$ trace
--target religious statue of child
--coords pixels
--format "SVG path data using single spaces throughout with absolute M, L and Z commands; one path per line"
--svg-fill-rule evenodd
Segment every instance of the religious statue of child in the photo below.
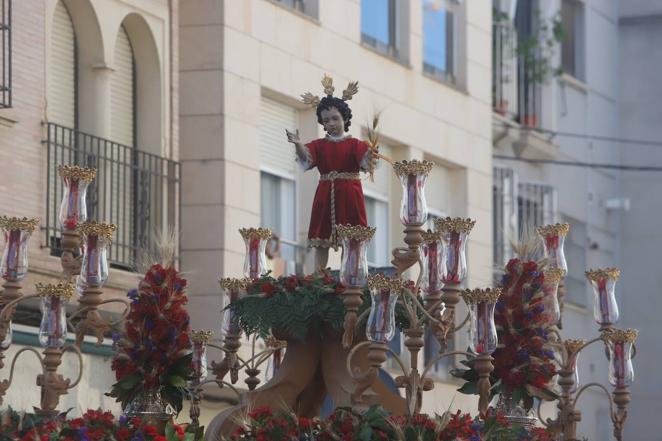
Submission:
M 326 133 L 324 138 L 314 140 L 304 145 L 300 140 L 298 130 L 294 133 L 286 130 L 288 141 L 295 144 L 297 159 L 304 171 L 317 167 L 320 174 L 320 178 L 312 206 L 310 224 L 308 234 L 309 246 L 316 248 L 315 263 L 317 269 L 325 269 L 328 261 L 329 247 L 337 250 L 339 243 L 336 229 L 336 225 L 356 225 L 367 226 L 365 202 L 361 182 L 360 171 L 372 172 L 376 166 L 379 155 L 377 147 L 372 147 L 366 143 L 347 134 L 351 123 L 352 113 L 347 103 L 358 90 L 358 82 L 350 82 L 341 99 L 333 96 L 334 89 L 331 78 L 325 75 L 322 80 L 325 96 L 321 100 L 309 92 L 302 95 L 302 102 L 315 107 L 318 121 L 323 127 Z

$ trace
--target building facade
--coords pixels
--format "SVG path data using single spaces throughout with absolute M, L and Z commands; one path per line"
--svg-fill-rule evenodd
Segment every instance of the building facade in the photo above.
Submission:
M 298 96 L 307 91 L 321 95 L 320 81 L 325 72 L 333 77 L 337 95 L 351 79 L 359 82 L 360 92 L 349 102 L 353 113 L 350 134 L 365 140 L 367 127 L 375 114 L 380 112 L 381 152 L 394 160 L 427 159 L 437 163 L 428 180 L 427 200 L 432 216 L 450 215 L 477 219 L 468 247 L 469 287 L 487 286 L 491 281 L 491 202 L 490 187 L 492 166 L 490 84 L 491 10 L 475 2 L 405 0 L 401 1 L 341 0 L 334 1 L 198 0 L 180 3 L 180 109 L 182 180 L 182 268 L 191 275 L 190 307 L 195 325 L 218 332 L 222 301 L 216 277 L 241 277 L 245 246 L 237 230 L 242 227 L 270 226 L 281 239 L 280 258 L 271 261 L 275 272 L 288 273 L 299 270 L 312 273 L 311 254 L 305 246 L 311 205 L 318 178 L 317 171 L 302 172 L 295 162 L 294 147 L 286 141 L 285 130 L 299 130 L 303 142 L 324 136 L 313 110 L 303 105 Z M 389 164 L 382 163 L 373 180 L 363 179 L 369 224 L 378 228 L 369 255 L 371 266 L 389 266 L 391 248 L 404 244 L 399 216 L 401 188 Z M 451 405 L 474 409 L 473 398 L 456 394 L 443 366 L 436 369 L 441 383 L 425 400 L 425 410 L 443 412 Z M 332 253 L 330 267 L 339 267 L 339 253 Z M 458 334 L 457 347 L 467 347 Z M 426 352 L 430 358 L 435 350 L 429 346 Z
M 637 144 L 626 142 L 622 143 L 621 160 L 623 165 L 636 168 L 622 171 L 622 191 L 630 200 L 631 209 L 623 216 L 620 226 L 621 241 L 621 264 L 623 271 L 621 290 L 623 299 L 621 303 L 624 325 L 642 330 L 636 343 L 640 349 L 634 361 L 636 370 L 634 383 L 632 387 L 633 396 L 625 436 L 634 439 L 662 440 L 656 425 L 649 422 L 655 421 L 655 408 L 662 395 L 662 385 L 657 376 L 658 352 L 661 325 L 655 314 L 662 305 L 659 293 L 658 248 L 662 240 L 657 220 L 662 202 L 660 192 L 660 171 L 645 171 L 635 169 L 642 166 L 659 166 L 662 162 L 661 128 L 662 108 L 660 104 L 662 88 L 658 80 L 662 67 L 662 51 L 656 43 L 662 36 L 662 6 L 658 1 L 640 1 L 621 2 L 619 25 L 620 29 L 619 74 L 621 79 L 620 110 L 621 134 L 622 138 L 643 141 Z
M 564 248 L 569 269 L 565 279 L 566 293 L 562 334 L 567 338 L 591 338 L 598 335 L 598 327 L 593 318 L 593 294 L 583 272 L 590 268 L 623 267 L 625 281 L 629 272 L 622 254 L 624 243 L 621 226 L 630 191 L 625 190 L 620 169 L 622 144 L 606 140 L 620 136 L 622 82 L 619 72 L 619 1 L 570 0 L 540 1 L 528 0 L 495 0 L 493 70 L 493 123 L 494 166 L 493 181 L 494 207 L 494 266 L 499 269 L 512 255 L 510 240 L 534 234 L 536 225 L 560 222 L 571 224 Z M 612 439 L 609 405 L 602 392 L 588 389 L 576 407 L 583 413 L 578 433 L 592 440 Z M 602 346 L 596 345 L 582 352 L 579 361 L 579 384 L 596 382 L 608 385 L 607 363 Z M 531 51 L 533 60 L 512 46 L 525 41 L 530 35 L 541 43 Z M 626 288 L 619 282 L 617 297 L 622 308 L 628 308 Z M 581 166 L 588 163 L 613 164 L 614 169 Z M 627 422 L 628 431 L 638 426 L 632 421 Z M 555 50 L 547 51 L 546 42 L 553 43 Z M 563 36 L 553 34 L 560 24 Z M 638 427 L 636 439 L 650 439 L 641 436 Z M 546 410 L 550 415 L 556 411 L 551 407 Z M 617 326 L 625 327 L 623 319 Z M 539 75 L 547 69 L 547 76 Z
M 58 166 L 74 164 L 97 168 L 97 179 L 88 191 L 88 214 L 90 220 L 117 224 L 118 228 L 109 256 L 111 266 L 110 277 L 104 289 L 104 298 L 125 297 L 127 290 L 136 286 L 138 278 L 134 271 L 139 265 L 142 251 L 155 249 L 159 232 L 177 227 L 178 148 L 177 99 L 177 13 L 175 2 L 164 1 L 64 0 L 2 0 L 2 69 L 0 76 L 0 173 L 3 177 L 0 194 L 3 215 L 38 218 L 40 222 L 30 241 L 29 260 L 30 273 L 22 283 L 24 293 L 33 294 L 35 282 L 56 282 L 60 275 L 60 229 L 58 211 L 63 189 L 57 173 Z M 99 348 L 86 347 L 82 384 L 61 400 L 61 409 L 113 408 L 113 400 L 103 396 L 113 381 L 109 363 L 113 353 L 109 341 Z M 17 409 L 28 409 L 39 404 L 39 389 L 33 387 L 39 364 L 22 357 L 18 362 L 14 383 L 2 403 Z M 24 345 L 38 345 L 36 335 L 40 315 L 37 304 L 25 304 L 15 315 L 14 343 L 8 352 L 9 358 Z M 77 361 L 66 356 L 61 371 L 66 377 L 77 378 Z

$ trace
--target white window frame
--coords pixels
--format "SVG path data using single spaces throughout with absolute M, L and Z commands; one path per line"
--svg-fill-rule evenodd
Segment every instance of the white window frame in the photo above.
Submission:
M 565 239 L 564 248 L 566 256 L 566 260 L 568 260 L 568 273 L 565 278 L 566 293 L 564 302 L 584 311 L 587 311 L 590 306 L 589 288 L 589 284 L 584 276 L 584 272 L 587 267 L 588 255 L 587 249 L 588 247 L 588 223 L 580 220 L 564 216 L 564 222 L 570 223 L 570 231 Z M 569 247 L 576 247 L 583 251 L 583 268 L 581 263 L 572 262 L 572 254 L 568 253 Z M 574 240 L 579 223 L 584 227 L 584 243 L 575 243 Z M 570 281 L 576 282 L 583 287 L 583 292 L 573 292 L 571 284 L 567 284 Z M 576 302 L 579 298 L 580 302 Z
M 462 16 L 460 12 L 461 3 L 454 0 L 435 0 L 440 3 L 440 8 L 446 10 L 446 26 L 450 26 L 450 31 L 446 27 L 446 56 L 447 70 L 441 70 L 432 65 L 426 63 L 424 49 L 422 49 L 422 69 L 424 74 L 436 79 L 455 84 L 457 82 L 458 62 L 458 46 L 460 34 L 460 20 Z M 434 0 L 417 0 L 421 1 L 422 13 L 422 26 L 421 28 L 422 42 L 423 46 L 425 42 L 424 28 L 425 14 L 425 6 L 422 2 Z M 450 58 L 447 54 L 450 49 Z
M 317 20 L 319 16 L 319 0 L 293 0 L 291 5 L 285 2 L 287 0 L 269 0 L 274 3 L 275 3 L 284 8 L 289 9 L 305 16 L 313 18 Z
M 573 14 L 572 19 L 572 32 L 571 30 L 572 39 L 568 41 L 565 37 L 561 45 L 561 64 L 565 74 L 569 75 L 581 81 L 586 79 L 585 49 L 586 9 L 584 2 L 580 0 L 561 0 L 561 16 L 563 21 L 563 12 L 566 7 L 571 9 Z M 572 48 L 573 53 L 572 66 L 566 65 L 564 54 L 564 48 Z M 566 28 L 564 23 L 564 29 Z
M 364 198 L 370 198 L 375 200 L 386 204 L 386 233 L 385 231 L 387 243 L 386 249 L 390 251 L 390 231 L 391 227 L 390 216 L 390 203 L 388 195 L 381 194 L 377 192 L 363 188 Z M 388 261 L 388 253 L 385 256 L 386 261 L 381 263 L 368 261 L 369 268 L 376 268 L 388 266 L 391 264 Z M 368 219 L 368 223 L 370 224 L 370 219 Z
M 302 262 L 300 252 L 301 246 L 297 239 L 299 228 L 299 190 L 300 192 L 299 181 L 296 175 L 265 165 L 260 165 L 260 186 L 261 182 L 262 173 L 268 174 L 284 180 L 291 181 L 294 185 L 294 193 L 293 197 L 294 207 L 293 219 L 294 223 L 294 240 L 285 239 L 279 236 L 281 243 L 289 245 L 295 249 L 294 263 L 294 270 L 290 272 L 286 270 L 286 274 L 295 273 L 297 268 Z M 262 213 L 260 213 L 260 221 L 262 217 Z M 286 263 L 290 261 L 284 259 Z
M 493 167 L 493 180 L 492 184 L 493 198 L 494 203 L 494 194 L 495 190 L 501 190 L 501 197 L 503 204 L 497 208 L 496 202 L 493 207 L 493 216 L 494 236 L 493 264 L 496 271 L 500 270 L 513 256 L 513 251 L 509 244 L 510 240 L 515 240 L 519 238 L 518 199 L 518 195 L 519 181 L 517 172 L 511 168 L 503 167 Z M 496 258 L 498 253 L 501 257 L 500 261 Z M 509 189 L 503 189 L 504 185 L 508 185 Z M 505 182 L 508 178 L 511 182 Z
M 446 380 L 451 379 L 450 370 L 456 367 L 455 355 L 445 357 L 438 361 L 434 365 L 430 367 L 429 371 L 432 377 L 439 380 Z M 423 357 L 423 365 L 426 367 L 433 357 L 427 358 L 427 352 L 428 342 L 432 341 L 436 351 L 440 346 L 436 340 L 430 328 L 426 328 L 424 335 L 424 344 L 422 353 Z M 456 332 L 449 334 L 447 341 L 447 347 L 445 352 L 451 352 L 457 349 Z M 439 352 L 434 351 L 434 357 L 438 357 Z
M 543 199 L 542 201 L 541 208 L 542 212 L 540 225 L 553 223 L 557 222 L 559 216 L 558 207 L 558 192 L 556 187 L 547 183 L 536 181 L 520 180 L 518 183 L 516 199 L 515 198 L 519 235 L 518 237 L 520 240 L 523 233 L 535 234 L 535 230 L 527 231 L 522 231 L 522 227 L 529 228 L 534 228 L 539 225 L 532 224 L 523 224 L 519 214 L 519 202 L 520 198 L 524 199 L 526 196 L 522 190 L 523 186 L 535 186 L 548 189 L 551 191 L 551 207 L 548 213 L 546 212 Z
M 374 37 L 364 33 L 360 26 L 360 40 L 363 45 L 392 58 L 407 64 L 409 57 L 409 33 L 410 35 L 409 22 L 410 15 L 409 6 L 409 0 L 387 0 L 389 11 L 389 42 L 387 46 L 375 41 Z M 392 21 L 390 16 L 391 11 L 395 15 Z

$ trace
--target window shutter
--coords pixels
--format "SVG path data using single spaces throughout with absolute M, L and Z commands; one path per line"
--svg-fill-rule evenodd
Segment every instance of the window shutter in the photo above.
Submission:
M 297 111 L 293 108 L 268 98 L 262 98 L 260 132 L 260 155 L 261 165 L 269 170 L 278 172 L 293 176 L 296 170 L 295 153 L 295 149 L 293 145 L 286 140 L 285 129 L 295 131 L 298 127 L 298 122 Z
M 76 45 L 73 24 L 66 8 L 62 2 L 58 2 L 55 8 L 50 39 L 47 93 L 47 121 L 65 127 L 70 130 L 54 127 L 49 127 L 50 135 L 54 142 L 64 147 L 74 147 L 76 139 L 73 131 L 76 127 Z M 63 186 L 57 170 L 59 165 L 71 164 L 76 162 L 73 151 L 65 148 L 60 156 L 56 158 L 53 152 L 48 159 L 48 217 L 56 221 L 63 192 Z M 56 230 L 52 236 L 48 238 L 49 246 L 56 246 L 55 238 L 60 236 L 60 232 Z
M 110 137 L 113 142 L 111 149 L 111 161 L 105 161 L 105 181 L 102 185 L 108 185 L 112 190 L 103 193 L 110 194 L 110 205 L 106 210 L 105 220 L 123 226 L 116 234 L 117 247 L 111 251 L 113 258 L 125 262 L 130 261 L 136 258 L 135 254 L 140 244 L 136 243 L 135 237 L 135 188 L 134 181 L 136 177 L 133 172 L 135 128 L 134 83 L 135 79 L 133 53 L 128 36 L 124 28 L 120 26 L 115 43 L 113 63 L 113 72 L 111 76 L 111 97 L 110 101 L 111 117 Z
M 62 2 L 58 2 L 56 6 L 53 21 L 52 32 L 50 40 L 50 64 L 47 97 L 47 115 L 49 121 L 73 129 L 75 128 L 76 109 L 75 78 L 76 61 L 75 52 L 75 37 L 73 25 L 67 9 Z
M 133 54 L 127 33 L 122 26 L 119 31 L 117 37 L 114 54 L 114 60 L 111 87 L 111 135 L 112 141 L 129 146 L 134 146 L 134 67 Z

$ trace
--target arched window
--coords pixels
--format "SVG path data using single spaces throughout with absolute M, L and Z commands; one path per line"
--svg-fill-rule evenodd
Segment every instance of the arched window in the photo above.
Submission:
M 135 111 L 136 96 L 135 79 L 135 62 L 132 47 L 126 31 L 122 25 L 119 30 L 115 44 L 111 85 L 111 110 L 110 114 L 111 120 L 111 137 L 112 141 L 128 146 L 135 147 L 136 142 Z
M 77 138 L 75 134 L 78 125 L 77 98 L 77 52 L 76 37 L 72 20 L 68 10 L 63 1 L 58 1 L 55 7 L 53 17 L 48 49 L 48 71 L 46 97 L 47 101 L 48 138 L 49 142 L 48 155 L 48 192 L 46 217 L 49 224 L 56 225 L 60 199 L 62 195 L 62 185 L 57 172 L 58 165 L 78 163 L 81 159 L 77 155 L 76 148 Z M 56 255 L 60 233 L 55 229 L 49 230 L 47 238 L 48 244 Z
M 49 52 L 50 64 L 47 93 L 47 115 L 49 122 L 55 123 L 75 130 L 77 126 L 77 84 L 76 80 L 77 70 L 77 59 L 76 42 L 74 28 L 69 12 L 63 2 L 59 1 L 56 6 L 53 18 Z
M 110 89 L 110 136 L 112 143 L 112 156 L 107 163 L 105 172 L 107 183 L 107 191 L 110 195 L 110 205 L 106 215 L 112 222 L 121 226 L 116 235 L 115 245 L 111 251 L 111 260 L 126 263 L 135 261 L 138 246 L 135 235 L 136 191 L 137 187 L 136 182 L 137 177 L 134 166 L 137 159 L 136 148 L 136 74 L 134 54 L 130 40 L 125 28 L 121 26 L 118 31 L 114 48 Z

